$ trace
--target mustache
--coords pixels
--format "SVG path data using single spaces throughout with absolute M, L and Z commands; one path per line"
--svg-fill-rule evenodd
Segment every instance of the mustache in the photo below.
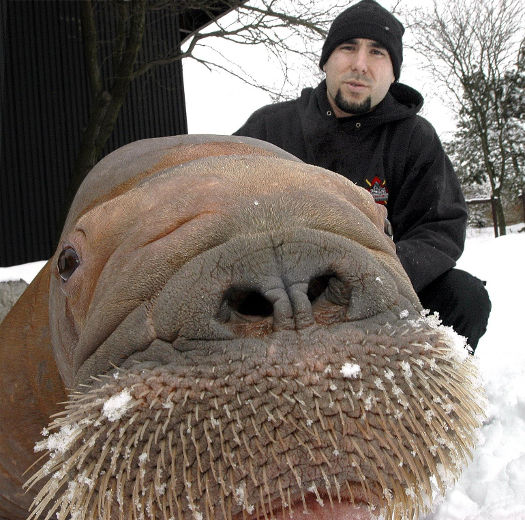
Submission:
M 370 83 L 368 79 L 365 76 L 353 74 L 350 76 L 344 77 L 343 80 L 345 82 L 354 82 L 361 83 L 368 86 Z

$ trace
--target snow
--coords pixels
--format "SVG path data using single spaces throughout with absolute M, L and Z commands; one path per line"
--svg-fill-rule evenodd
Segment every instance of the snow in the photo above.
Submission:
M 525 341 L 522 330 L 525 288 L 525 275 L 523 271 L 523 260 L 525 256 L 525 233 L 513 233 L 494 239 L 491 229 L 479 230 L 469 230 L 465 251 L 457 266 L 468 271 L 485 281 L 493 304 L 487 332 L 480 341 L 475 355 L 478 360 L 489 403 L 488 417 L 480 432 L 481 441 L 474 455 L 472 463 L 466 468 L 456 485 L 432 514 L 426 516 L 425 520 L 525 520 Z M 513 230 L 522 229 L 524 225 L 518 225 Z
M 11 281 L 24 280 L 29 284 L 41 269 L 42 269 L 46 262 L 44 260 L 35 262 L 8 267 L 0 267 L 0 281 Z
M 487 281 L 487 286 L 492 302 L 492 309 L 487 332 L 480 342 L 475 355 L 478 361 L 489 401 L 488 418 L 480 432 L 480 443 L 469 466 L 465 470 L 456 485 L 449 491 L 444 500 L 433 513 L 420 520 L 525 520 L 525 341 L 523 337 L 525 278 L 523 263 L 525 256 L 525 233 L 513 232 L 504 237 L 494 238 L 491 229 L 469 230 L 465 251 L 457 266 Z M 9 268 L 0 268 L 0 280 L 24 279 L 29 283 L 44 263 L 38 262 Z M 350 366 L 343 365 L 341 371 L 345 377 L 351 377 L 357 370 L 358 365 Z M 126 408 L 113 403 L 118 414 Z M 69 438 L 72 432 L 60 432 Z M 523 224 L 512 229 L 524 228 Z
M 349 363 L 345 363 L 342 367 L 340 372 L 341 372 L 344 378 L 357 378 L 361 371 L 361 367 L 357 364 Z
M 117 394 L 116 394 L 111 397 L 104 403 L 102 411 L 103 415 L 111 422 L 115 422 L 121 418 L 131 406 L 132 397 L 128 389 L 125 389 Z
M 446 340 L 447 343 L 451 348 L 449 356 L 459 362 L 464 361 L 472 350 L 467 343 L 467 338 L 456 333 L 453 328 L 442 324 L 438 312 L 431 313 L 427 310 L 423 310 L 421 319 L 408 321 L 415 327 L 422 321 L 431 328 L 439 330 L 441 334 Z M 405 362 L 406 366 L 402 368 L 410 373 L 410 368 L 409 364 Z
M 77 423 L 72 425 L 64 425 L 57 433 L 49 434 L 49 431 L 45 428 L 42 433 L 45 439 L 36 443 L 34 450 L 36 452 L 47 450 L 53 454 L 52 456 L 65 453 L 69 447 L 74 441 L 80 432 L 80 428 Z

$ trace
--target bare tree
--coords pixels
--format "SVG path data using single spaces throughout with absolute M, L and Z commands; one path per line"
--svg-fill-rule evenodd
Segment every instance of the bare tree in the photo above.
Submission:
M 506 233 L 505 218 L 501 197 L 512 173 L 510 152 L 513 134 L 510 130 L 504 99 L 505 95 L 504 82 L 505 74 L 515 63 L 517 46 L 523 35 L 523 23 L 525 7 L 521 0 L 458 0 L 454 2 L 440 2 L 433 0 L 432 8 L 426 10 L 420 9 L 406 13 L 415 41 L 412 46 L 421 57 L 434 78 L 446 91 L 451 105 L 472 133 L 481 150 L 482 174 L 488 181 L 495 204 L 499 234 Z
M 92 104 L 89 119 L 83 133 L 80 149 L 75 164 L 69 190 L 69 199 L 73 195 L 86 174 L 99 159 L 115 125 L 129 87 L 132 82 L 155 67 L 160 67 L 187 58 L 195 59 L 206 67 L 224 70 L 248 83 L 253 84 L 270 92 L 276 97 L 282 96 L 288 77 L 288 65 L 285 57 L 295 52 L 313 63 L 318 57 L 313 50 L 316 43 L 324 39 L 329 24 L 342 7 L 348 6 L 348 2 L 333 0 L 330 6 L 313 0 L 115 0 L 104 2 L 100 0 L 83 0 L 82 4 L 81 23 L 86 66 L 90 83 Z M 280 88 L 259 84 L 232 60 L 216 51 L 215 58 L 203 57 L 203 48 L 215 49 L 218 38 L 243 45 L 265 45 L 281 66 L 283 81 Z M 182 44 L 172 48 L 158 45 L 162 51 L 145 59 L 141 51 L 144 36 L 148 29 L 146 20 L 149 11 L 161 11 L 173 13 L 188 20 L 197 19 L 210 21 L 205 27 L 197 23 L 185 33 Z M 110 3 L 112 8 L 112 15 L 117 19 L 117 32 L 110 42 L 102 41 L 97 32 L 97 10 L 103 4 L 106 9 Z M 111 47 L 110 67 L 105 53 L 101 52 L 102 45 Z

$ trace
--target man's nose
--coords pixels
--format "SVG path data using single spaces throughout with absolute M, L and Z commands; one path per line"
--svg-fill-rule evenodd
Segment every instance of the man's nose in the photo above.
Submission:
M 351 64 L 353 70 L 359 73 L 366 73 L 368 68 L 368 57 L 366 49 L 360 48 L 355 51 Z

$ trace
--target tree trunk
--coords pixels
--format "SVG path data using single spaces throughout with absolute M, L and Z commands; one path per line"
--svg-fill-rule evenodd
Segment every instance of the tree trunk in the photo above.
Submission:
M 85 52 L 86 67 L 88 71 L 93 95 L 93 103 L 88 123 L 83 133 L 80 148 L 74 165 L 67 192 L 63 216 L 59 225 L 62 226 L 75 194 L 86 175 L 101 157 L 104 148 L 112 133 L 130 84 L 134 78 L 134 69 L 138 54 L 141 49 L 144 31 L 146 6 L 146 0 L 134 0 L 130 5 L 127 23 L 128 28 L 127 33 L 123 35 L 124 47 L 119 54 L 120 60 L 116 63 L 110 88 L 104 90 L 102 82 L 100 68 L 98 63 L 97 38 L 93 6 L 89 0 L 83 0 L 82 5 L 82 24 Z M 126 26 L 123 22 L 122 27 Z
M 492 194 L 490 201 L 491 205 L 491 213 L 493 225 L 494 235 L 497 238 L 499 236 L 498 229 L 498 223 L 496 205 L 495 198 Z
M 494 203 L 496 216 L 498 233 L 496 236 L 501 236 L 506 235 L 506 222 L 501 197 L 499 191 L 494 197 Z

